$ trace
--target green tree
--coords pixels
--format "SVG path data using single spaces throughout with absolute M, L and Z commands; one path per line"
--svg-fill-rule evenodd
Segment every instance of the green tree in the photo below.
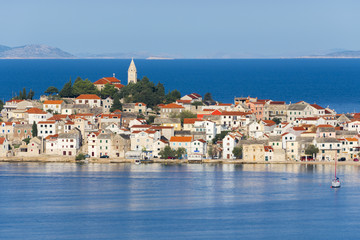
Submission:
M 175 89 L 175 90 L 172 91 L 167 94 L 165 98 L 166 102 L 166 103 L 170 103 L 174 102 L 182 97 L 181 96 L 181 95 L 179 91 Z
M 181 111 L 183 112 L 177 114 L 173 113 L 175 114 L 170 114 L 170 118 L 180 118 L 181 122 L 182 125 L 183 123 L 185 118 L 197 118 L 197 114 L 191 112 L 187 110 L 184 110 L 186 111 Z
M 308 145 L 305 150 L 305 154 L 308 155 L 313 156 L 315 153 L 315 157 L 318 152 L 319 154 L 319 149 L 315 146 L 311 144 L 312 145 Z
M 234 156 L 238 159 L 242 157 L 242 147 L 240 146 L 236 147 L 235 146 L 232 152 Z
M 182 147 L 181 147 L 177 149 L 176 152 L 176 158 L 178 159 L 182 159 L 184 154 L 186 154 L 186 149 Z
M 34 120 L 32 127 L 32 135 L 33 137 L 37 137 L 38 136 L 38 132 L 37 125 Z
M 277 125 L 281 123 L 281 119 L 276 117 L 271 120 L 274 121 Z
M 72 90 L 72 84 L 71 77 L 69 81 L 70 82 L 65 83 L 65 84 L 62 89 L 59 93 L 60 97 L 73 97 Z
M 156 87 L 156 91 L 158 99 L 159 104 L 160 103 L 163 103 L 165 100 L 165 89 L 163 84 L 159 83 L 158 83 Z
M 22 140 L 24 142 L 28 145 L 31 139 L 32 138 L 26 138 Z
M 86 159 L 84 154 L 83 153 L 79 153 L 75 158 L 75 160 L 79 161 L 80 160 L 85 160 Z
M 27 93 L 26 88 L 23 88 L 22 94 L 21 95 L 21 99 L 27 99 Z
M 213 158 L 214 154 L 214 149 L 212 145 L 211 144 L 208 148 L 208 154 L 210 158 Z
M 196 101 L 192 103 L 191 104 L 191 105 L 196 106 L 203 106 L 204 104 L 200 101 Z
M 52 86 L 48 87 L 46 91 L 44 93 L 48 95 L 58 94 L 59 92 L 59 91 L 56 87 Z
M 203 100 L 204 102 L 209 101 L 213 101 L 212 94 L 208 92 L 204 95 L 204 99 Z
M 115 87 L 114 85 L 107 83 L 104 88 L 100 91 L 100 95 L 102 99 L 106 99 L 108 97 L 114 98 L 115 95 L 118 91 Z
M 159 153 L 161 159 L 175 158 L 176 156 L 176 150 L 171 149 L 171 147 L 169 146 L 165 146 Z
M 212 141 L 214 145 L 217 141 L 224 139 L 223 138 L 231 131 L 223 131 L 219 134 L 216 134 L 214 139 Z
M 4 103 L 1 99 L 0 102 L 0 111 L 3 109 Z
M 83 80 L 79 77 L 75 80 L 75 81 L 72 88 L 72 95 L 76 97 L 82 94 L 99 94 L 99 91 L 91 81 L 87 79 Z
M 116 94 L 114 97 L 112 107 L 111 105 L 110 111 L 113 112 L 116 110 L 122 110 L 122 105 L 120 101 L 119 96 Z
M 35 93 L 31 88 L 27 96 L 27 100 L 28 99 L 32 100 L 35 94 Z
M 129 84 L 123 87 L 120 92 L 120 97 L 126 102 L 142 102 L 146 104 L 150 108 L 154 107 L 161 103 L 173 102 L 180 97 L 180 94 L 176 89 L 165 96 L 165 91 L 164 87 L 160 82 L 156 85 L 152 82 L 145 76 L 140 80 L 137 83 Z
M 155 122 L 154 121 L 156 117 L 157 116 L 152 115 L 148 116 L 147 121 L 150 125 L 151 124 Z

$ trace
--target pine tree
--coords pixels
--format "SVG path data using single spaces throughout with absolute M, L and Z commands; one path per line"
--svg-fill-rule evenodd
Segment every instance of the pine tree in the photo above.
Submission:
M 111 112 L 114 112 L 116 110 L 122 110 L 122 105 L 119 98 L 118 94 L 115 94 L 113 101 L 113 103 L 110 109 Z
M 37 125 L 34 120 L 32 127 L 32 135 L 33 137 L 37 137 L 38 133 Z
M 72 92 L 72 84 L 71 77 L 69 81 L 70 82 L 67 82 L 59 93 L 59 96 L 62 97 L 73 97 Z

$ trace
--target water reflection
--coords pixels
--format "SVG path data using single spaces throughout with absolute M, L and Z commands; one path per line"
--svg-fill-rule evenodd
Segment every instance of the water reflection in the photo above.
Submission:
M 7 164 L 1 163 L 0 168 L 0 233 L 3 239 L 23 238 L 13 231 L 1 232 L 1 226 L 18 226 L 18 219 L 22 219 L 22 231 L 29 233 L 28 239 L 43 239 L 50 234 L 64 235 L 72 239 L 83 239 L 84 235 L 101 239 L 134 239 L 170 239 L 168 235 L 159 238 L 158 235 L 171 232 L 175 237 L 180 236 L 184 239 L 192 239 L 196 236 L 201 236 L 205 239 L 218 239 L 230 231 L 235 235 L 227 235 L 230 240 L 241 236 L 245 239 L 275 235 L 279 232 L 283 233 L 287 232 L 292 233 L 286 237 L 298 236 L 299 231 L 305 234 L 303 226 L 315 222 L 318 228 L 321 221 L 329 221 L 324 224 L 324 229 L 331 231 L 328 227 L 336 215 L 340 225 L 344 223 L 345 227 L 357 223 L 357 204 L 360 199 L 358 166 L 337 166 L 342 185 L 341 189 L 330 189 L 334 169 L 333 165 L 250 164 L 239 165 L 225 164 L 177 164 L 173 165 L 159 164 L 108 164 L 30 163 Z M 312 230 L 312 239 L 319 239 L 318 231 Z M 42 222 L 41 228 L 33 223 Z M 320 231 L 322 237 L 328 234 Z M 241 230 L 237 231 L 241 222 Z M 215 230 L 217 234 L 211 234 Z

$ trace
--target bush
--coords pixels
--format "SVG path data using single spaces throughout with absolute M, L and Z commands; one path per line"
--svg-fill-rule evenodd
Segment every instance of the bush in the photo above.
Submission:
M 83 153 L 79 153 L 76 157 L 75 160 L 85 160 L 85 155 Z

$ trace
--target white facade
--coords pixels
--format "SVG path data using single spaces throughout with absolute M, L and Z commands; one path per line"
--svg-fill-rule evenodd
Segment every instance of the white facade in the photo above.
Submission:
M 228 134 L 224 137 L 223 142 L 223 158 L 226 159 L 232 159 L 234 158 L 233 151 L 234 147 L 236 146 L 237 140 L 235 136 L 230 134 Z
M 38 136 L 44 137 L 44 138 L 50 135 L 56 134 L 57 132 L 57 130 L 56 125 L 57 125 L 55 121 L 41 121 L 37 123 L 38 132 Z
M 128 72 L 128 84 L 131 83 L 136 83 L 137 81 L 137 70 L 134 62 L 133 59 L 132 60 L 129 67 Z

